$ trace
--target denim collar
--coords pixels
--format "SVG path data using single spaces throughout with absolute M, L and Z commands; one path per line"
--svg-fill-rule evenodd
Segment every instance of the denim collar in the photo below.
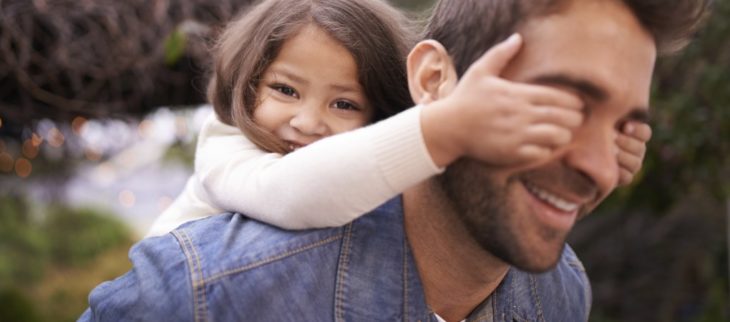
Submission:
M 404 230 L 403 210 L 401 198 L 395 198 L 386 206 L 345 226 L 338 267 L 335 295 L 335 321 L 393 320 L 406 321 L 436 321 L 431 310 L 427 305 L 419 274 Z M 539 317 L 532 304 L 525 306 L 526 303 L 534 303 L 534 298 L 528 287 L 521 287 L 524 278 L 530 280 L 529 275 L 511 268 L 502 282 L 491 296 L 474 310 L 467 321 L 504 321 L 521 320 L 525 317 Z M 399 305 L 391 305 L 396 301 Z M 383 301 L 390 301 L 388 305 Z
M 427 306 L 417 269 L 405 236 L 401 198 L 395 198 L 386 206 L 346 226 L 344 232 L 338 267 L 335 295 L 335 321 L 370 321 L 381 320 L 418 321 L 431 321 L 430 312 Z

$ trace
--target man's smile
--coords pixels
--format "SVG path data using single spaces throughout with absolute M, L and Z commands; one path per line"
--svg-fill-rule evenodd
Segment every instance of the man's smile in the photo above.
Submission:
M 580 207 L 580 203 L 571 202 L 567 200 L 536 186 L 536 185 L 523 181 L 523 183 L 529 192 L 542 201 L 545 202 L 561 211 L 568 212 L 572 212 L 576 210 Z

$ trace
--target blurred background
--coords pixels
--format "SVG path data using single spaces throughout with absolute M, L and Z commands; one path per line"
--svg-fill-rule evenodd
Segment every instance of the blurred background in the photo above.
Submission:
M 0 321 L 74 321 L 86 307 L 88 291 L 101 282 L 118 276 L 130 268 L 126 253 L 132 243 L 140 238 L 151 222 L 179 193 L 191 171 L 196 133 L 210 109 L 203 104 L 209 58 L 207 47 L 220 28 L 248 0 L 1 0 L 0 5 Z M 595 293 L 591 321 L 730 321 L 728 246 L 730 242 L 730 51 L 730 0 L 716 0 L 709 22 L 691 46 L 680 54 L 659 60 L 653 91 L 653 136 L 642 172 L 631 186 L 616 192 L 599 210 L 578 225 L 570 241 L 586 265 Z M 423 17 L 432 0 L 391 1 L 418 17 Z

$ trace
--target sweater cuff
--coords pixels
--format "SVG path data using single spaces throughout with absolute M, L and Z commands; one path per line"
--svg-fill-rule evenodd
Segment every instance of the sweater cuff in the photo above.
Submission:
M 418 105 L 389 118 L 386 122 L 381 122 L 373 126 L 382 127 L 381 131 L 373 131 L 372 142 L 377 163 L 387 183 L 394 191 L 399 193 L 432 176 L 443 172 L 445 168 L 439 168 L 433 161 L 424 141 L 421 126 L 421 105 Z

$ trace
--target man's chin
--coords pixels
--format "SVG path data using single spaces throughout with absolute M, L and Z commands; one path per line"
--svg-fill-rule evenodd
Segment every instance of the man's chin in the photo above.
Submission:
M 529 258 L 524 258 L 520 259 L 516 258 L 511 258 L 511 265 L 523 271 L 531 273 L 542 273 L 554 269 L 559 261 L 562 255 L 565 243 L 562 243 L 558 250 L 543 251 L 535 253 Z
M 511 176 L 505 180 L 489 173 L 477 162 L 461 161 L 448 168 L 439 180 L 441 187 L 457 212 L 456 216 L 480 247 L 508 264 L 525 271 L 538 273 L 553 269 L 560 258 L 568 228 L 563 227 L 559 229 L 540 223 L 532 212 L 533 208 L 526 199 L 528 195 L 517 176 Z

